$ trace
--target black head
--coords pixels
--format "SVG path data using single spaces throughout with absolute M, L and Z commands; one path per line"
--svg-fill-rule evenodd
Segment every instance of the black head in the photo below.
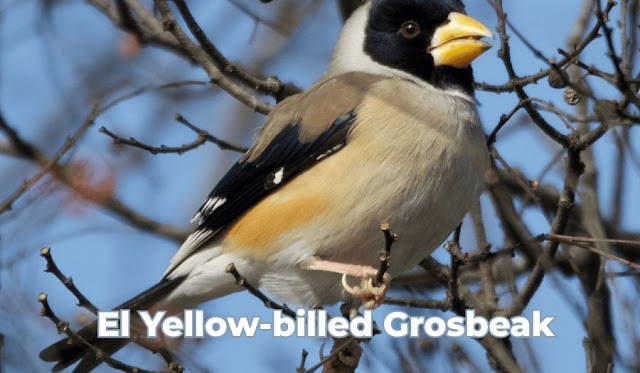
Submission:
M 365 32 L 364 52 L 379 64 L 408 73 L 440 88 L 448 87 L 461 89 L 470 94 L 473 92 L 472 85 L 473 79 L 472 70 L 469 63 L 487 49 L 487 44 L 478 41 L 481 37 L 492 35 L 489 31 L 476 21 L 464 15 L 464 5 L 459 0 L 372 0 Z M 477 32 L 469 32 L 469 23 L 478 28 Z

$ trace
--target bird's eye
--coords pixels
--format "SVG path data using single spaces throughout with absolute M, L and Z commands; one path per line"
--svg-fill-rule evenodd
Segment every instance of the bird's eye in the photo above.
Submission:
M 412 21 L 408 21 L 404 23 L 403 23 L 399 31 L 400 34 L 404 37 L 408 39 L 410 39 L 416 37 L 420 32 L 420 28 L 418 24 L 416 22 Z

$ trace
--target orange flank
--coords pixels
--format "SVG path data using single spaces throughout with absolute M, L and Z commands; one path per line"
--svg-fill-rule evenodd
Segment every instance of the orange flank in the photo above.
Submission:
M 239 252 L 258 259 L 265 259 L 279 250 L 278 241 L 282 235 L 307 223 L 327 206 L 325 198 L 315 195 L 298 196 L 283 201 L 275 196 L 268 197 L 257 204 L 237 220 L 229 229 L 223 243 L 225 250 Z

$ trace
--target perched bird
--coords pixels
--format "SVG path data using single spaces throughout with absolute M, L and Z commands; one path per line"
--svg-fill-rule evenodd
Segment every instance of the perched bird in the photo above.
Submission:
M 464 14 L 464 7 L 459 0 L 373 0 L 360 7 L 345 23 L 326 74 L 306 90 L 281 102 L 270 112 L 252 147 L 221 179 L 193 219 L 199 224 L 172 259 L 161 282 L 116 308 L 164 310 L 175 313 L 243 289 L 226 270 L 231 262 L 251 282 L 286 302 L 312 307 L 334 303 L 355 294 L 363 298 L 366 306 L 375 307 L 381 303 L 389 280 L 380 288 L 373 288 L 368 280 L 375 274 L 382 237 L 379 231 L 380 223 L 389 222 L 400 239 L 394 244 L 388 273 L 395 276 L 412 267 L 438 247 L 456 227 L 481 193 L 489 158 L 473 92 L 471 62 L 491 46 L 479 39 L 493 36 L 486 27 Z M 58 362 L 52 370 L 60 371 L 81 359 L 74 371 L 87 372 L 100 364 L 94 353 L 78 342 L 64 339 L 41 351 L 42 360 Z M 123 339 L 97 339 L 95 323 L 82 329 L 79 334 L 108 354 L 113 354 L 130 341 Z

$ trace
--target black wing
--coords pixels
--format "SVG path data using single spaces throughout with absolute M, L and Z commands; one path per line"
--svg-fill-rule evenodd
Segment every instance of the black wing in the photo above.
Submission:
M 206 242 L 212 238 L 226 226 L 238 218 L 261 200 L 309 167 L 336 152 L 346 144 L 347 136 L 355 118 L 355 112 L 351 111 L 335 120 L 329 128 L 314 140 L 304 143 L 299 141 L 299 122 L 287 125 L 254 161 L 239 161 L 231 168 L 212 191 L 193 219 L 201 224 L 189 237 L 182 246 L 171 264 L 170 272 Z

